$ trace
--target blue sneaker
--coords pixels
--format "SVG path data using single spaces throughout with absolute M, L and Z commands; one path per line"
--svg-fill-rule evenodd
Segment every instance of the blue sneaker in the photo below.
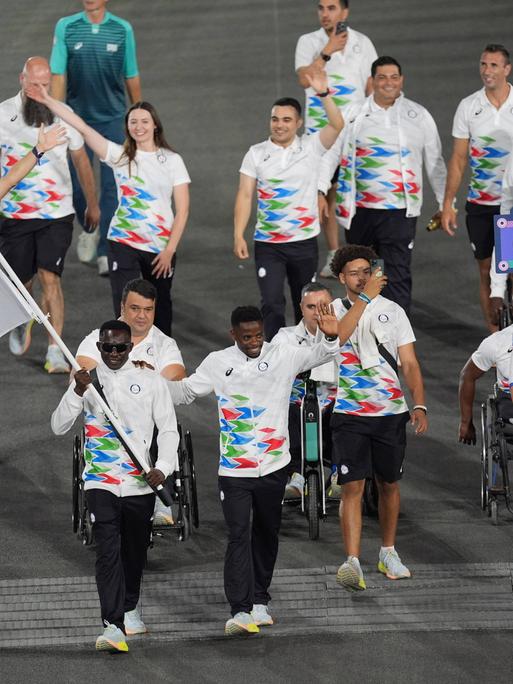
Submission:
M 99 635 L 96 641 L 96 650 L 119 652 L 128 652 L 128 647 L 125 636 L 121 629 L 112 624 L 108 624 L 101 635 Z
M 148 631 L 145 625 L 140 616 L 139 612 L 136 607 L 134 610 L 126 612 L 124 615 L 124 621 L 125 631 L 127 635 L 143 634 Z

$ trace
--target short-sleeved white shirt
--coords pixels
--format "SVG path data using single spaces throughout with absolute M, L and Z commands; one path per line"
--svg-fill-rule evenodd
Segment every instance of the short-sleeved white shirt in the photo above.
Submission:
M 335 52 L 331 55 L 331 59 L 325 64 L 331 95 L 336 105 L 340 108 L 351 103 L 362 101 L 366 97 L 365 90 L 368 78 L 371 73 L 371 66 L 377 55 L 374 46 L 368 37 L 352 28 L 348 28 L 348 38 L 344 50 Z M 295 57 L 295 69 L 308 66 L 317 58 L 330 39 L 324 28 L 301 36 L 297 42 Z M 312 88 L 306 88 L 305 93 L 305 130 L 309 133 L 315 132 L 326 125 L 327 119 L 321 100 Z
M 322 156 L 326 151 L 317 134 L 296 137 L 292 144 L 285 148 L 275 144 L 269 139 L 251 147 L 244 157 L 240 170 L 241 173 L 257 180 L 257 220 L 254 237 L 256 241 L 275 243 L 283 243 L 299 241 L 314 237 L 320 233 L 317 199 L 317 190 Z
M 509 96 L 500 108 L 496 109 L 487 98 L 484 88 L 463 99 L 458 106 L 454 117 L 452 135 L 456 138 L 469 140 L 469 155 L 471 175 L 467 200 L 473 203 L 492 206 L 500 204 L 502 178 L 513 143 L 513 87 L 510 86 Z
M 83 147 L 84 141 L 81 135 L 72 127 L 62 122 L 56 117 L 55 122 L 66 127 L 68 140 L 67 144 L 59 145 L 44 154 L 32 171 L 5 195 L 0 204 L 0 211 L 3 217 L 13 219 L 58 219 L 74 213 L 72 201 L 72 186 L 67 157 L 68 150 L 77 150 Z M 0 104 L 0 133 L 1 177 L 5 176 L 13 165 L 28 153 L 36 145 L 38 137 L 38 128 L 26 125 L 22 113 L 22 101 L 21 92 Z
M 357 330 L 341 348 L 339 358 L 340 362 L 337 395 L 333 412 L 371 417 L 404 414 L 408 409 L 398 376 L 385 359 L 380 356 L 380 365 L 363 370 L 360 360 L 357 339 Z M 394 359 L 397 359 L 399 347 L 415 342 L 415 336 L 408 318 L 403 309 L 396 303 L 379 295 L 372 303 L 372 308 L 368 312 L 372 317 L 372 329 L 378 332 L 384 346 Z M 339 298 L 332 303 L 338 320 L 348 312 Z
M 184 366 L 182 356 L 174 339 L 167 336 L 153 325 L 147 336 L 131 349 L 129 360 L 134 361 L 138 360 L 147 362 L 153 366 L 157 372 L 161 373 L 164 368 L 169 365 L 176 364 Z M 100 364 L 101 356 L 96 344 L 99 339 L 99 329 L 95 329 L 84 338 L 80 344 L 77 350 L 76 356 L 84 356 L 92 359 Z
M 509 392 L 510 374 L 510 365 L 513 358 L 512 354 L 513 350 L 513 325 L 490 335 L 483 340 L 476 351 L 472 354 L 471 359 L 476 366 L 484 372 L 489 371 L 495 365 L 496 371 L 497 382 L 500 388 L 505 392 Z
M 174 186 L 190 183 L 190 179 L 181 155 L 166 149 L 160 149 L 156 152 L 137 151 L 135 159 L 130 166 L 121 146 L 109 141 L 105 163 L 113 168 L 119 204 L 109 226 L 108 239 L 119 242 L 140 250 L 156 253 L 160 253 L 165 247 L 170 237 L 174 218 L 171 202 Z

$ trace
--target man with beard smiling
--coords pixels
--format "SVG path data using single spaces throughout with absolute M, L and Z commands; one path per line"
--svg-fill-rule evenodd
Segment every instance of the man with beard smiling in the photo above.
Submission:
M 344 319 L 338 324 L 329 303 L 318 303 L 319 342 L 308 347 L 285 344 L 276 345 L 265 342 L 262 314 L 255 306 L 240 306 L 232 312 L 231 319 L 233 346 L 209 354 L 193 375 L 181 381 L 168 383 L 175 404 L 189 404 L 197 398 L 215 392 L 218 404 L 220 432 L 219 493 L 228 532 L 228 543 L 225 556 L 224 575 L 225 594 L 230 605 L 232 617 L 225 624 L 225 635 L 258 633 L 260 625 L 273 625 L 273 619 L 268 609 L 270 586 L 278 550 L 278 537 L 281 520 L 282 503 L 287 477 L 287 465 L 290 460 L 288 430 L 288 414 L 289 396 L 294 378 L 300 373 L 326 362 L 338 353 L 340 344 L 346 341 L 371 299 L 377 295 L 384 284 L 384 277 L 372 276 L 364 292 Z
M 71 243 L 74 218 L 70 175 L 67 160 L 68 148 L 88 200 L 87 219 L 92 224 L 98 224 L 99 210 L 96 199 L 93 172 L 86 153 L 82 137 L 71 127 L 66 126 L 68 141 L 40 157 L 31 174 L 13 188 L 1 201 L 0 210 L 3 218 L 0 230 L 0 246 L 2 253 L 25 286 L 30 290 L 34 276 L 38 276 L 43 293 L 42 310 L 49 314 L 54 328 L 61 337 L 64 321 L 64 304 L 61 280 L 66 253 Z M 25 64 L 20 76 L 21 92 L 0 104 L 0 156 L 2 177 L 6 174 L 10 167 L 36 145 L 40 124 L 51 125 L 55 118 L 48 108 L 27 97 L 25 93 L 27 87 L 36 84 L 49 85 L 50 71 L 47 60 L 41 57 L 31 57 Z M 69 366 L 58 346 L 49 337 L 49 345 L 45 361 L 45 369 L 50 373 L 68 373 Z M 11 332 L 9 342 L 10 351 L 16 355 L 24 354 L 30 343 L 31 321 Z

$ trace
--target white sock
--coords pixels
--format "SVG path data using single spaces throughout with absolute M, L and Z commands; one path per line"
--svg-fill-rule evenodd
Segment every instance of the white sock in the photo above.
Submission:
M 382 546 L 380 552 L 381 554 L 381 552 L 385 553 L 391 551 L 395 551 L 395 546 L 391 546 L 387 547 Z

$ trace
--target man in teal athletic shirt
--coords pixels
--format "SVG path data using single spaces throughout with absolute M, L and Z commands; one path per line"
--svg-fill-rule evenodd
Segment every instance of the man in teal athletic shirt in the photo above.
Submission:
M 124 117 L 126 109 L 125 87 L 132 104 L 141 99 L 141 93 L 134 34 L 130 23 L 106 11 L 107 0 L 82 0 L 84 11 L 60 19 L 56 25 L 50 63 L 52 75 L 51 89 L 54 96 L 66 102 L 92 127 L 108 139 L 120 144 L 124 141 Z M 111 219 L 117 205 L 117 195 L 112 169 L 101 163 L 100 231 L 95 233 L 82 232 L 77 247 L 79 259 L 84 262 L 94 261 L 97 244 L 98 270 L 101 275 L 108 275 L 106 236 Z M 75 212 L 83 228 L 85 204 L 82 192 L 73 178 Z M 88 153 L 92 160 L 93 153 L 88 148 Z

